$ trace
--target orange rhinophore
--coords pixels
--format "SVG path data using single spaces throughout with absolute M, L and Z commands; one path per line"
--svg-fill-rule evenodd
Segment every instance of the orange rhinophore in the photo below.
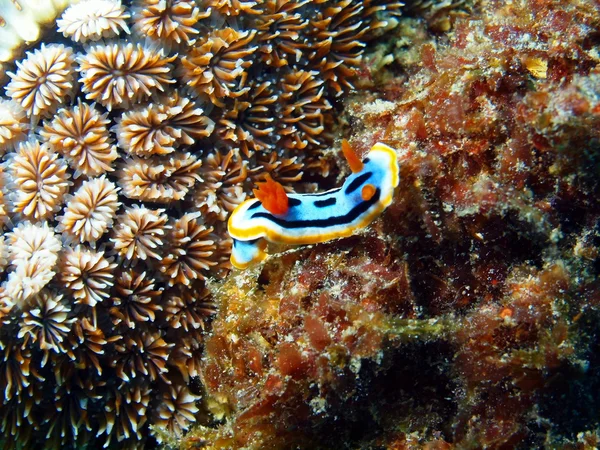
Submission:
M 361 192 L 361 196 L 363 201 L 368 201 L 372 198 L 376 191 L 376 187 L 375 186 L 371 184 L 367 184 L 362 188 Z
M 253 190 L 255 196 L 261 203 L 266 210 L 273 214 L 279 215 L 287 213 L 289 209 L 288 196 L 281 184 L 273 180 L 269 174 L 267 174 L 266 181 L 258 184 L 258 189 Z
M 343 154 L 349 165 L 352 172 L 355 173 L 362 171 L 363 167 L 363 163 L 361 159 L 346 139 L 342 139 L 342 150 Z

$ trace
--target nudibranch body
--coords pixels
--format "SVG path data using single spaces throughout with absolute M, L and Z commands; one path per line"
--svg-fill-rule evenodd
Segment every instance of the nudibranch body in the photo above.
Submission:
M 347 156 L 353 172 L 345 181 L 342 186 L 322 193 L 306 194 L 286 194 L 282 199 L 282 187 L 270 179 L 263 190 L 255 191 L 258 198 L 247 200 L 238 206 L 233 212 L 228 221 L 228 230 L 233 239 L 231 262 L 234 267 L 244 269 L 253 263 L 263 260 L 266 256 L 266 242 L 289 244 L 313 244 L 350 236 L 356 231 L 367 226 L 391 204 L 394 188 L 399 184 L 399 169 L 396 152 L 385 144 L 376 143 L 361 163 L 358 158 L 353 159 Z M 348 152 L 347 145 L 343 153 Z

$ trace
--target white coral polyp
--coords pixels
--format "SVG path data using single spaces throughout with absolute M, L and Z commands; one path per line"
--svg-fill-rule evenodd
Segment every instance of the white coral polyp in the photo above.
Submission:
M 40 261 L 49 268 L 53 268 L 57 262 L 58 254 L 62 247 L 61 242 L 47 222 L 40 224 L 32 224 L 28 222 L 24 222 L 7 234 L 8 242 L 8 254 L 10 263 L 16 266 L 21 265 L 35 258 L 40 258 Z
M 59 44 L 51 44 L 47 46 L 43 42 L 40 48 L 27 53 L 27 57 L 21 61 L 16 61 L 17 73 L 7 72 L 11 79 L 5 88 L 7 94 L 14 101 L 20 104 L 26 112 L 28 117 L 48 117 L 73 94 L 75 84 L 73 67 L 74 57 L 72 48 Z
M 0 99 L 0 156 L 8 149 L 12 148 L 14 144 L 24 139 L 26 135 L 28 127 L 28 122 L 25 118 L 26 114 L 20 105 L 10 100 L 4 99 Z
M 117 210 L 121 204 L 118 200 L 118 188 L 104 176 L 84 182 L 74 195 L 68 201 L 64 211 L 64 215 L 57 218 L 60 222 L 57 228 L 69 240 L 80 243 L 89 242 L 95 249 L 95 243 L 112 226 Z
M 24 222 L 7 234 L 8 256 L 10 264 L 14 266 L 14 270 L 8 274 L 8 279 L 4 284 L 5 291 L 12 304 L 22 307 L 25 302 L 38 293 L 51 281 L 54 276 L 58 258 L 58 254 L 62 247 L 61 242 L 46 222 L 40 225 Z
M 33 258 L 23 261 L 19 261 L 14 271 L 8 274 L 8 279 L 3 285 L 6 294 L 12 304 L 22 308 L 25 302 L 38 293 L 51 281 L 55 274 L 53 268 L 57 260 L 52 261 L 45 258 L 48 255 L 42 255 L 36 254 Z
M 4 235 L 0 235 L 0 271 L 4 270 L 8 263 L 8 250 L 6 246 L 5 241 Z
M 63 33 L 64 36 L 70 38 L 76 42 L 96 41 L 102 38 L 117 36 L 123 30 L 129 35 L 130 31 L 125 21 L 131 16 L 121 4 L 121 0 L 86 0 L 71 6 L 62 14 L 61 18 L 57 20 L 58 31 Z

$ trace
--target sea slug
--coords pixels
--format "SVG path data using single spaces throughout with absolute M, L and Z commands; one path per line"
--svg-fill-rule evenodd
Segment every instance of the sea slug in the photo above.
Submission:
M 262 261 L 266 256 L 266 242 L 297 245 L 318 243 L 349 236 L 358 230 L 367 226 L 391 204 L 394 188 L 399 184 L 399 169 L 396 152 L 385 144 L 376 143 L 362 161 L 353 153 L 348 144 L 344 143 L 342 147 L 353 173 L 347 178 L 342 186 L 322 193 L 300 194 L 287 194 L 280 184 L 270 179 L 259 185 L 259 189 L 254 190 L 256 198 L 246 200 L 234 210 L 228 221 L 228 230 L 233 240 L 231 262 L 234 267 L 244 269 L 254 263 Z

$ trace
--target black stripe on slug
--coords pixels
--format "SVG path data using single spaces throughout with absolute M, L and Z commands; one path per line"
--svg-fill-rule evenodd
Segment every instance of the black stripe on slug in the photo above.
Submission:
M 288 198 L 288 203 L 289 207 L 293 207 L 301 205 L 301 200 L 294 198 Z M 247 212 L 253 210 L 257 208 L 261 205 L 261 202 L 257 200 L 257 201 L 247 208 Z
M 335 197 L 333 197 L 323 200 L 318 200 L 314 202 L 314 206 L 320 208 L 322 208 L 330 206 L 335 205 L 337 201 Z
M 348 186 L 345 191 L 346 195 L 350 194 L 356 190 L 365 182 L 371 177 L 372 173 L 373 172 L 367 172 L 363 174 L 354 179 Z
M 284 219 L 275 217 L 269 213 L 258 212 L 253 214 L 250 218 L 265 218 L 285 229 L 310 228 L 326 228 L 339 225 L 346 225 L 352 222 L 358 217 L 365 212 L 372 206 L 379 201 L 381 195 L 381 191 L 378 187 L 376 191 L 370 200 L 359 203 L 346 214 L 341 216 L 337 216 L 321 219 L 288 221 Z

